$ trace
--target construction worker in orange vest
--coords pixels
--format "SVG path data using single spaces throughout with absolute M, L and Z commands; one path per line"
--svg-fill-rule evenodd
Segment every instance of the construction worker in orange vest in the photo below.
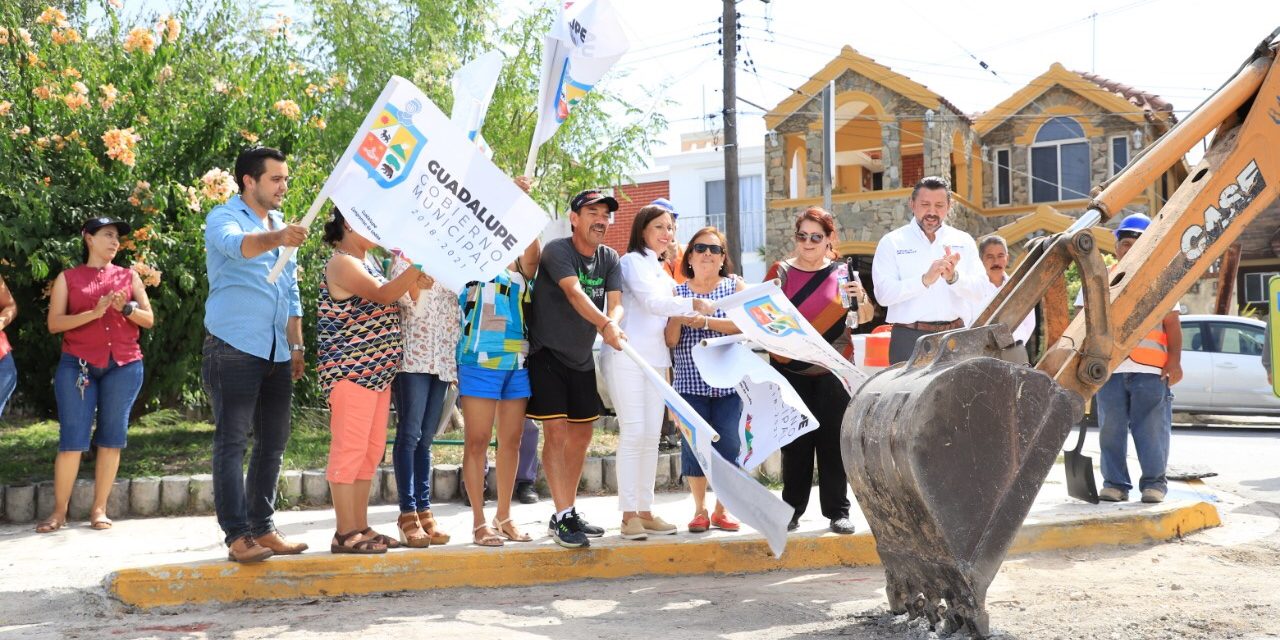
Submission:
M 1163 318 L 1160 325 L 1148 332 L 1096 394 L 1094 401 L 1100 429 L 1101 463 L 1104 487 L 1099 493 L 1100 500 L 1115 502 L 1128 501 L 1131 485 L 1127 462 L 1127 447 L 1130 433 L 1133 439 L 1142 474 L 1138 485 L 1143 503 L 1162 502 L 1167 492 L 1166 470 L 1171 440 L 1172 395 L 1169 389 L 1183 377 L 1180 364 L 1182 336 L 1176 307 Z M 1133 214 L 1123 219 L 1115 231 L 1117 258 L 1123 258 L 1150 224 L 1150 219 L 1142 214 Z M 1082 296 L 1075 304 L 1082 307 Z

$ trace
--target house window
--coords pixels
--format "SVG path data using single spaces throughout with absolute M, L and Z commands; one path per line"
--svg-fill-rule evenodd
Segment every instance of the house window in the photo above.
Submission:
M 994 178 L 995 182 L 995 200 L 997 205 L 1008 205 L 1012 203 L 1011 181 L 1011 151 L 1007 149 L 996 149 L 995 156 Z
M 1243 303 L 1255 305 L 1268 305 L 1267 287 L 1269 279 L 1273 276 L 1280 276 L 1280 273 L 1274 272 L 1259 272 L 1255 273 L 1248 273 L 1243 275 L 1244 282 Z
M 739 226 L 742 254 L 754 253 L 764 244 L 764 201 L 763 178 L 759 175 L 748 175 L 739 177 Z M 678 227 L 678 240 L 686 244 L 695 232 L 704 226 L 713 226 L 725 232 L 726 226 L 725 180 L 713 180 L 705 182 L 705 217 L 700 220 L 691 218 L 688 222 L 682 218 Z
M 1032 203 L 1053 202 L 1088 198 L 1090 179 L 1089 144 L 1079 123 L 1069 117 L 1054 117 L 1045 122 L 1038 132 L 1030 152 Z
M 1111 175 L 1113 176 L 1119 173 L 1127 166 L 1129 157 L 1128 140 L 1128 136 L 1117 136 L 1110 139 L 1110 157 Z

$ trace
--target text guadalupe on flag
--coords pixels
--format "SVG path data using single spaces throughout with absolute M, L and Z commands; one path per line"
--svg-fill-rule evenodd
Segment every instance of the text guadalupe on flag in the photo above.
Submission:
M 403 78 L 393 77 L 373 108 L 371 124 L 357 133 L 358 147 L 352 161 L 334 168 L 330 197 L 357 233 L 423 266 L 424 270 L 445 286 L 458 292 L 470 281 L 485 281 L 494 277 L 535 239 L 548 221 L 547 214 L 534 203 L 457 128 L 417 87 Z
M 538 118 L 531 144 L 525 175 L 532 175 L 538 148 L 552 137 L 578 103 L 630 47 L 616 11 L 610 0 L 577 0 L 564 2 L 544 41 L 542 72 L 537 109 Z

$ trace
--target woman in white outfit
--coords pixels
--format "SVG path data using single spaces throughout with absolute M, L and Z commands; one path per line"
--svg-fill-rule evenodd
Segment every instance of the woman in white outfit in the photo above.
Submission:
M 602 364 L 619 423 L 620 437 L 616 458 L 619 504 L 622 515 L 621 537 L 641 541 L 651 534 L 674 534 L 677 528 L 651 513 L 658 455 L 658 443 L 665 404 L 659 392 L 647 381 L 638 365 L 626 355 L 611 348 L 602 348 Z M 667 209 L 651 205 L 641 209 L 634 220 L 626 253 L 620 260 L 623 280 L 622 304 L 625 311 L 621 324 L 630 344 L 659 375 L 666 376 L 671 364 L 670 352 L 665 343 L 664 332 L 668 317 L 712 313 L 711 304 L 703 299 L 680 298 L 673 295 L 675 283 L 663 268 L 659 258 L 671 241 L 675 231 L 674 220 Z

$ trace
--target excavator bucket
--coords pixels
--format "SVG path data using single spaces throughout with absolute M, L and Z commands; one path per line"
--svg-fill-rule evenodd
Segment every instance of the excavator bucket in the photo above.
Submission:
M 1062 388 L 1045 374 L 1027 366 L 1025 350 L 1015 349 L 1007 328 L 1001 324 L 924 336 L 918 341 L 911 361 L 878 374 L 862 386 L 843 419 L 842 446 L 848 477 L 873 534 L 886 575 L 888 601 L 893 612 L 925 617 L 948 632 L 964 631 L 982 637 L 989 633 L 985 594 L 1071 428 L 1084 414 L 1080 397 Z

